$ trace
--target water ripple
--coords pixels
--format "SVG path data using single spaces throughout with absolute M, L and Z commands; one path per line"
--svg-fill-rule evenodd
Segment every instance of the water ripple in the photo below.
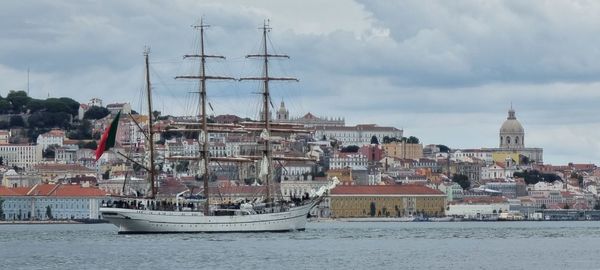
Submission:
M 0 225 L 0 245 L 1 269 L 71 269 L 81 267 L 88 269 L 241 269 L 391 269 L 458 269 L 598 269 L 597 258 L 600 253 L 600 222 L 467 222 L 445 223 L 373 223 L 351 222 L 319 222 L 309 223 L 306 231 L 289 233 L 139 235 L 118 235 L 114 226 L 106 224 L 88 225 Z

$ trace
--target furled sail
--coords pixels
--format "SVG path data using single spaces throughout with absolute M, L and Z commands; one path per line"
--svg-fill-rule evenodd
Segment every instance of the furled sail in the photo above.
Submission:
M 267 176 L 268 172 L 269 164 L 269 162 L 266 156 L 263 156 L 263 160 L 262 158 L 261 162 L 259 176 L 259 177 L 263 177 Z

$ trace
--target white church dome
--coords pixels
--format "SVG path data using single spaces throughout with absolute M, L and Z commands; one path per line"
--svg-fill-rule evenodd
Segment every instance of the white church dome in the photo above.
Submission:
M 524 129 L 521 124 L 516 118 L 515 116 L 515 112 L 513 109 L 509 110 L 509 115 L 507 119 L 502 125 L 500 129 L 500 134 L 507 133 L 524 133 Z

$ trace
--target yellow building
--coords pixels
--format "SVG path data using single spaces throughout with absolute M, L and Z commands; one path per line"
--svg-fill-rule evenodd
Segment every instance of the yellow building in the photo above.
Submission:
M 340 182 L 340 184 L 345 185 L 349 185 L 353 184 L 353 182 L 352 169 L 348 168 L 344 168 L 346 169 L 336 169 L 328 170 L 326 173 L 327 179 L 330 179 L 334 177 L 337 177 Z
M 390 216 L 395 217 L 417 215 L 422 214 L 426 216 L 443 216 L 445 209 L 445 200 L 446 196 L 443 192 L 420 185 L 355 185 L 351 186 L 338 186 L 330 192 L 331 202 L 331 209 L 332 217 L 336 218 L 359 217 L 383 217 Z
M 514 151 L 501 151 L 493 152 L 492 154 L 492 158 L 495 164 L 496 163 L 506 164 L 507 159 L 512 160 L 511 163 L 512 164 L 520 165 L 520 152 L 516 150 Z
M 404 142 L 391 142 L 393 143 L 382 144 L 382 148 L 386 156 L 394 157 L 404 159 L 418 159 L 423 158 L 423 144 L 412 144 Z

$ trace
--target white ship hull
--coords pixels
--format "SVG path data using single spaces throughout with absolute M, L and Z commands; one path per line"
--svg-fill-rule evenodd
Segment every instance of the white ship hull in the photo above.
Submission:
M 282 232 L 289 231 L 304 230 L 307 220 L 307 216 L 309 212 L 320 200 L 317 199 L 307 204 L 301 206 L 290 208 L 289 211 L 274 213 L 226 216 L 206 216 L 199 212 L 173 211 L 161 211 L 115 208 L 101 207 L 100 211 L 102 218 L 117 226 L 120 234 L 147 233 L 199 233 L 204 232 L 208 233 L 213 232 Z

